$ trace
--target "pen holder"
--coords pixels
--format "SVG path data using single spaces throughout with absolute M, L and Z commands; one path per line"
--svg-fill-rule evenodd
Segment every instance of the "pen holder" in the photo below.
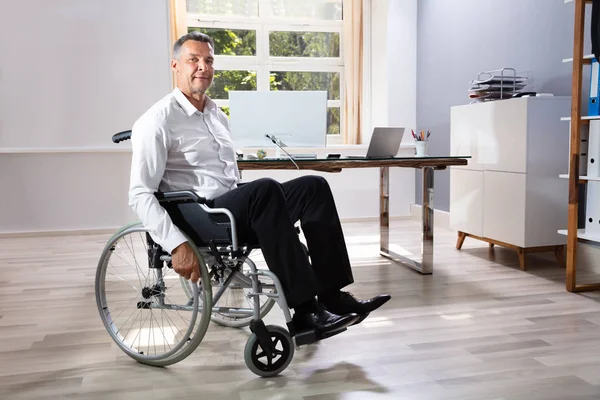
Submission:
M 423 157 L 427 156 L 427 147 L 428 141 L 424 140 L 426 141 L 415 141 L 416 153 L 416 157 Z

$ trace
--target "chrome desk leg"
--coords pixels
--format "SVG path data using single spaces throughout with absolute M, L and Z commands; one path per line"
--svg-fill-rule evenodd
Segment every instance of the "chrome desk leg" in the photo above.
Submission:
M 433 274 L 433 226 L 434 221 L 433 216 L 433 199 L 434 169 L 431 167 L 422 167 L 423 183 L 422 214 L 421 258 L 420 262 L 398 254 L 390 250 L 389 241 L 389 167 L 380 167 L 380 254 L 393 260 L 409 267 L 423 274 Z
M 434 237 L 434 206 L 433 202 L 434 192 L 434 168 L 430 167 L 424 167 L 422 170 L 422 186 L 423 190 L 422 207 L 422 268 L 421 272 L 425 274 L 433 274 Z
M 384 255 L 383 252 L 389 252 L 389 167 L 380 167 L 380 246 L 381 254 Z

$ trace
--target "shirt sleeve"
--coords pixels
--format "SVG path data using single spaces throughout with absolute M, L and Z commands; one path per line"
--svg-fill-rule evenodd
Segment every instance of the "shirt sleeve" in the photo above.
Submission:
M 165 170 L 168 152 L 167 135 L 165 123 L 158 118 L 142 118 L 133 126 L 131 139 L 133 151 L 130 176 L 129 199 L 129 204 L 135 212 L 144 226 L 149 232 L 154 241 L 170 253 L 178 246 L 187 241 L 184 235 L 173 223 L 169 215 L 156 198 L 154 194 L 158 189 Z

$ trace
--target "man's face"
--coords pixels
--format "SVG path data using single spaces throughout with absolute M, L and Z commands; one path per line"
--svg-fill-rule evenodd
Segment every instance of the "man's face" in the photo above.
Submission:
M 172 69 L 176 72 L 177 80 L 177 86 L 189 95 L 196 94 L 205 93 L 212 83 L 214 75 L 214 70 L 213 66 L 214 58 L 214 52 L 210 43 L 188 40 L 181 46 L 179 58 L 172 61 Z

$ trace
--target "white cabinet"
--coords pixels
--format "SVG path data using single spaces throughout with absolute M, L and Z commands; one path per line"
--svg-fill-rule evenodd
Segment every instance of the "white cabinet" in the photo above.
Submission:
M 524 252 L 550 250 L 555 246 L 563 246 L 566 238 L 556 232 L 567 224 L 568 202 L 567 181 L 558 177 L 568 168 L 568 161 L 564 154 L 568 153 L 569 137 L 565 130 L 568 126 L 559 120 L 561 115 L 568 115 L 570 107 L 570 97 L 531 97 L 457 106 L 451 108 L 451 155 L 472 155 L 467 166 L 451 167 L 450 223 L 452 228 L 469 236 L 473 236 L 491 243 L 513 247 L 523 254 L 522 267 L 524 267 Z M 458 248 L 462 245 L 463 236 L 459 241 Z

